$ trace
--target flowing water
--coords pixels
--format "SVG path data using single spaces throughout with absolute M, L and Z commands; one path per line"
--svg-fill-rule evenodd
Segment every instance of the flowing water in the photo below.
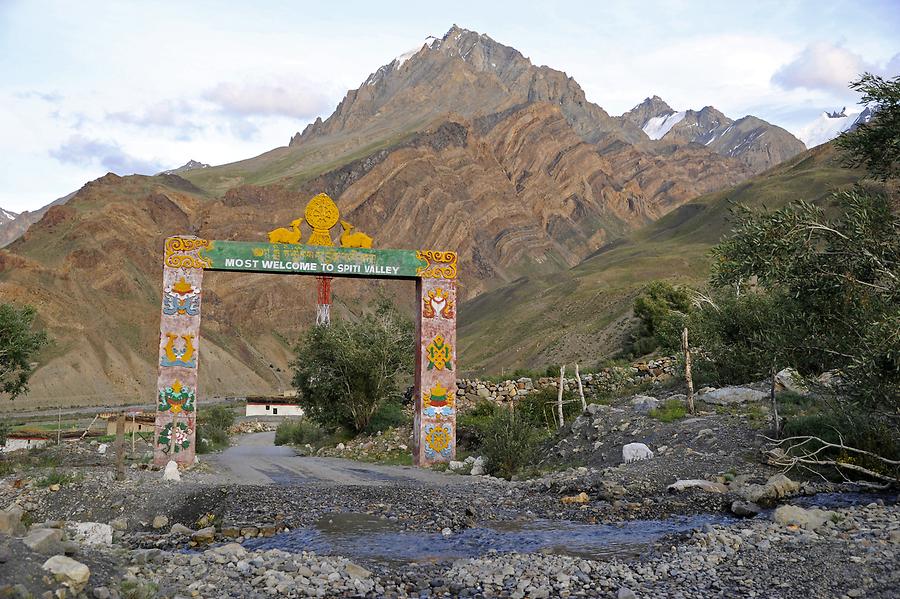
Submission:
M 322 554 L 334 554 L 385 562 L 408 561 L 442 561 L 468 557 L 477 557 L 492 551 L 503 553 L 516 552 L 541 552 L 597 559 L 618 556 L 635 556 L 646 552 L 653 542 L 669 534 L 689 531 L 707 524 L 732 523 L 733 518 L 721 515 L 704 515 L 672 518 L 664 520 L 646 520 L 609 524 L 587 524 L 569 521 L 538 520 L 493 522 L 456 532 L 448 536 L 437 533 L 398 530 L 397 523 L 366 514 L 352 513 L 335 513 L 324 518 L 314 527 L 300 528 L 271 537 L 250 539 L 243 543 L 246 548 L 259 550 L 276 548 L 292 552 L 311 551 Z

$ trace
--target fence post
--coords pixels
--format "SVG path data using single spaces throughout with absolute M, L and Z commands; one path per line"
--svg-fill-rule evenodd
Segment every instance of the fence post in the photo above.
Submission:
M 559 428 L 562 428 L 564 426 L 564 422 L 563 401 L 562 402 L 563 395 L 564 383 L 565 365 L 560 366 L 560 374 L 558 394 L 557 403 L 557 407 L 559 423 Z
M 688 334 L 688 328 L 684 326 L 682 333 L 682 348 L 684 353 L 685 367 L 685 378 L 688 392 L 687 397 L 687 401 L 689 413 L 693 415 L 695 413 L 694 400 L 694 390 L 691 369 L 691 355 L 689 347 Z
M 116 480 L 124 480 L 125 476 L 124 461 L 124 439 L 126 416 L 123 410 L 118 415 L 116 425 L 116 438 L 115 442 L 116 458 Z
M 582 381 L 580 375 L 579 366 L 576 362 L 575 367 L 575 374 L 578 386 L 578 389 L 581 401 L 582 406 L 582 410 L 585 411 L 587 406 L 583 389 Z

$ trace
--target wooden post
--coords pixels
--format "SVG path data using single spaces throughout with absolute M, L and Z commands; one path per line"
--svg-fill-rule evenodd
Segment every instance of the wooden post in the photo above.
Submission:
M 587 407 L 581 378 L 580 377 L 579 366 L 576 362 L 575 367 L 575 374 L 576 378 L 583 411 L 585 411 Z
M 62 406 L 58 407 L 58 417 L 57 438 L 57 445 L 60 445 L 61 441 L 61 407 Z
M 776 367 L 774 361 L 771 370 L 771 380 L 770 395 L 774 420 L 775 438 L 780 438 L 780 422 L 777 408 L 776 393 Z
M 687 388 L 687 406 L 690 414 L 695 414 L 694 399 L 694 389 L 692 380 L 691 365 L 691 355 L 689 347 L 688 334 L 688 328 L 684 326 L 682 333 L 682 348 L 684 353 L 685 369 L 685 377 Z
M 133 426 L 132 426 L 131 449 L 132 458 L 135 453 L 135 437 L 137 428 L 136 425 L 136 411 L 132 415 L 132 422 Z
M 118 415 L 116 425 L 116 438 L 115 442 L 116 460 L 116 480 L 124 480 L 125 476 L 124 459 L 125 458 L 124 451 L 124 440 L 126 417 L 124 412 L 120 412 Z
M 559 428 L 562 428 L 564 425 L 563 399 L 564 381 L 565 365 L 560 366 L 560 374 L 558 394 L 557 403 L 557 407 L 559 424 Z

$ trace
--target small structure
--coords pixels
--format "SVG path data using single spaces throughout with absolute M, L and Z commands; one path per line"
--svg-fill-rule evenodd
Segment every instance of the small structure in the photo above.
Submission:
M 150 433 L 154 431 L 155 427 L 155 414 L 142 412 L 126 413 L 124 434 L 139 433 Z M 106 435 L 116 435 L 118 413 L 106 413 L 101 416 L 106 420 Z
M 36 431 L 15 431 L 8 433 L 6 441 L 0 450 L 3 452 L 10 452 L 25 449 L 32 449 L 47 446 L 56 433 Z
M 301 406 L 288 398 L 274 396 L 276 397 L 248 397 L 246 407 L 246 416 L 278 416 L 282 417 L 293 416 L 303 416 L 304 412 Z

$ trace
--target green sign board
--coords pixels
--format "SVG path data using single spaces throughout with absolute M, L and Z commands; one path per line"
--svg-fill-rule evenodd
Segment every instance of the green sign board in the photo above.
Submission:
M 428 265 L 428 261 L 418 257 L 416 250 L 376 249 L 310 246 L 290 244 L 276 244 L 214 240 L 200 250 L 200 256 L 206 263 L 204 270 L 273 273 L 316 274 L 334 276 L 393 278 L 416 278 Z

